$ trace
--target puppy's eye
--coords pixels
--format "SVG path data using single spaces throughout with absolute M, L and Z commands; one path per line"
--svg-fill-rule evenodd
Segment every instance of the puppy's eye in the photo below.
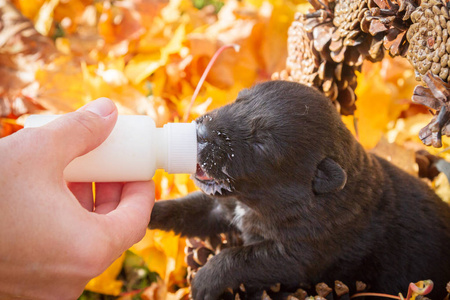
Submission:
M 267 154 L 266 153 L 266 145 L 265 147 L 264 143 L 258 142 L 254 142 L 252 146 L 256 153 L 263 155 Z

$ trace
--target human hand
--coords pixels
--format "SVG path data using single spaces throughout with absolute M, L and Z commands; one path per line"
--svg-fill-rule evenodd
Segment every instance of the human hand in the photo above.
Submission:
M 107 138 L 117 120 L 117 110 L 110 100 L 101 98 L 40 128 L 27 128 L 0 140 L 0 299 L 20 298 L 25 299 L 76 299 L 82 292 L 86 283 L 106 269 L 120 254 L 142 238 L 149 221 L 154 200 L 154 182 L 104 183 L 96 185 L 95 210 L 93 204 L 92 187 L 91 183 L 66 183 L 63 178 L 63 170 L 71 160 L 92 150 Z

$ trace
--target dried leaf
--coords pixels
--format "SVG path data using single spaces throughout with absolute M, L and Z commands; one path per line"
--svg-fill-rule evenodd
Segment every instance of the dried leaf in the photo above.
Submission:
M 405 147 L 395 143 L 389 143 L 386 138 L 381 138 L 377 145 L 373 148 L 370 152 L 375 154 L 383 158 L 392 163 L 401 169 L 412 175 L 418 176 L 418 166 L 416 162 L 416 156 L 415 151 L 405 148 Z

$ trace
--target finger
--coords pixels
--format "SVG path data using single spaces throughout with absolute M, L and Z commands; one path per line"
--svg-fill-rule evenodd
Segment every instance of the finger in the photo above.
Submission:
M 148 182 L 132 182 L 124 184 L 122 192 L 122 197 L 120 202 L 116 209 L 107 214 L 103 219 L 107 224 L 103 225 L 110 230 L 108 232 L 115 244 L 112 246 L 116 248 L 117 253 L 121 253 L 143 238 L 150 219 L 151 212 L 154 202 L 154 184 L 152 180 Z
M 93 210 L 93 196 L 92 183 L 80 183 L 68 182 L 67 185 L 70 190 L 75 197 L 76 197 L 78 201 L 81 205 L 83 207 L 87 210 L 92 212 Z
M 117 207 L 119 203 L 121 198 L 122 190 L 124 183 L 96 183 L 95 186 L 96 195 L 95 200 L 95 212 L 101 214 L 106 214 L 112 211 Z
M 75 112 L 64 115 L 38 129 L 42 129 L 41 137 L 50 141 L 55 153 L 60 157 L 55 157 L 55 161 L 60 162 L 60 167 L 62 171 L 73 159 L 86 153 L 92 150 L 101 144 L 109 135 L 112 130 L 117 119 L 117 110 L 113 102 L 106 98 L 101 98 L 89 103 Z

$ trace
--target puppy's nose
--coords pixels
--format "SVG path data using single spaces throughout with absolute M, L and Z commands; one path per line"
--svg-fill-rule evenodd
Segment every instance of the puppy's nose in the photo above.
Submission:
M 197 124 L 197 139 L 199 143 L 206 142 L 207 140 L 208 132 L 206 127 L 205 124 L 204 125 L 203 122 Z
M 212 118 L 208 115 L 204 115 L 196 120 L 197 126 L 197 139 L 199 143 L 206 142 L 208 141 L 209 132 L 208 127 L 208 123 L 211 122 Z

